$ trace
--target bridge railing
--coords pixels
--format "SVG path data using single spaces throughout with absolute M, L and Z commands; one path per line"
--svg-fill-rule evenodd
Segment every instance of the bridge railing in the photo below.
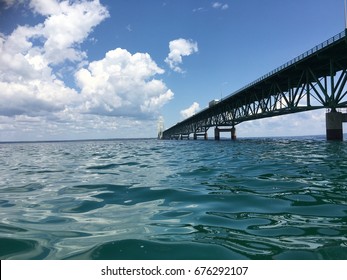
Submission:
M 347 29 L 345 29 L 345 30 L 325 41 L 302 54 L 298 56 L 286 63 L 280 66 L 274 70 L 262 76 L 256 80 L 250 83 L 233 93 L 229 95 L 222 99 L 224 100 L 234 95 L 235 95 L 249 87 L 250 87 L 271 76 L 280 71 L 288 67 L 309 56 L 330 45 L 343 38 L 347 36 Z

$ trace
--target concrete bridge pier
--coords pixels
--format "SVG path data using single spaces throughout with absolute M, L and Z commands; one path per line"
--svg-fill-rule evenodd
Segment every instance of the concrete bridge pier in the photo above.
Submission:
M 232 140 L 236 140 L 236 128 L 233 126 L 231 129 L 231 138 Z
M 215 127 L 214 132 L 215 140 L 220 140 L 220 131 L 218 127 Z
M 194 133 L 194 140 L 198 140 L 196 139 L 200 136 L 204 137 L 204 140 L 207 140 L 208 139 L 208 135 L 206 131 L 205 133 Z
M 343 122 L 347 122 L 347 114 L 339 112 L 333 111 L 332 112 L 326 113 L 326 136 L 327 140 L 335 140 L 342 141 L 343 139 Z
M 232 140 L 236 140 L 236 129 L 235 127 L 229 128 L 223 128 L 223 129 L 216 127 L 215 130 L 215 140 L 220 140 L 220 132 L 230 132 L 231 134 L 231 138 Z
M 181 134 L 180 137 L 181 141 L 182 140 L 186 139 L 189 140 L 189 134 Z

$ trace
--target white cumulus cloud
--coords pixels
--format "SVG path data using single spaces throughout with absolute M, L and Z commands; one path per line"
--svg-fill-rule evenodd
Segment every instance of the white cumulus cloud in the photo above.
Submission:
M 83 106 L 83 111 L 89 113 L 120 116 L 143 116 L 149 113 L 154 113 L 173 97 L 172 91 L 160 80 L 154 78 L 155 75 L 164 73 L 163 69 L 159 68 L 151 58 L 149 54 L 143 53 L 135 53 L 133 55 L 126 50 L 118 48 L 106 53 L 105 57 L 98 61 L 91 62 L 87 68 L 83 68 L 78 71 L 75 76 L 78 84 L 81 89 L 81 94 L 85 100 Z
M 197 42 L 190 40 L 180 38 L 172 41 L 169 43 L 169 47 L 170 51 L 165 61 L 168 64 L 171 69 L 175 71 L 180 73 L 184 72 L 180 67 L 179 65 L 182 64 L 182 57 L 184 56 L 188 56 L 194 53 L 198 52 L 198 46 Z
M 42 30 L 42 34 L 46 39 L 44 45 L 45 56 L 47 60 L 53 63 L 59 63 L 67 59 L 71 61 L 80 61 L 86 57 L 86 53 L 80 50 L 74 46 L 83 42 L 95 26 L 109 16 L 109 14 L 106 8 L 100 4 L 98 0 L 92 1 L 76 2 L 72 4 L 67 1 L 60 2 L 59 4 L 52 0 L 48 1 L 42 0 L 36 0 L 31 2 L 35 9 L 43 15 L 48 16 L 45 21 Z
M 199 103 L 195 102 L 189 107 L 190 108 L 185 109 L 180 112 L 182 117 L 185 119 L 190 117 L 192 116 L 200 110 L 200 106 Z

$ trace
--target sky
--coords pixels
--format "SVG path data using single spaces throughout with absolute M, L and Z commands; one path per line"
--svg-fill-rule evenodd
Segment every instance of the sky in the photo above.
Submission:
M 25 141 L 156 137 L 158 119 L 163 117 L 165 129 L 208 106 L 210 100 L 223 98 L 306 51 L 344 30 L 344 0 L 111 0 L 75 1 L 41 0 L 0 0 L 0 141 Z M 292 136 L 325 134 L 325 110 L 307 112 L 241 123 L 236 128 L 238 137 Z M 211 128 L 208 135 L 214 136 Z

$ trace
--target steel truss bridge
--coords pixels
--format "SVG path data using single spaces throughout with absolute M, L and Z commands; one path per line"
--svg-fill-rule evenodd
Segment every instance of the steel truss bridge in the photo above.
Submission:
M 217 131 L 228 131 L 224 128 L 220 129 L 218 127 L 231 127 L 230 131 L 234 133 L 236 125 L 242 122 L 252 120 L 324 108 L 328 108 L 330 112 L 335 113 L 340 108 L 347 107 L 346 95 L 347 71 L 347 29 L 292 60 L 212 105 L 168 129 L 163 132 L 162 138 L 168 139 L 189 137 L 193 132 L 195 140 L 198 135 L 204 135 L 207 139 L 207 130 L 215 126 Z M 341 125 L 334 123 L 335 116 L 332 120 L 327 120 L 327 134 L 329 129 L 335 130 L 341 126 L 341 132 L 336 132 L 342 135 L 342 123 L 347 117 L 341 113 L 338 118 Z M 220 137 L 215 135 L 216 140 Z M 333 122 L 332 126 L 328 124 Z

